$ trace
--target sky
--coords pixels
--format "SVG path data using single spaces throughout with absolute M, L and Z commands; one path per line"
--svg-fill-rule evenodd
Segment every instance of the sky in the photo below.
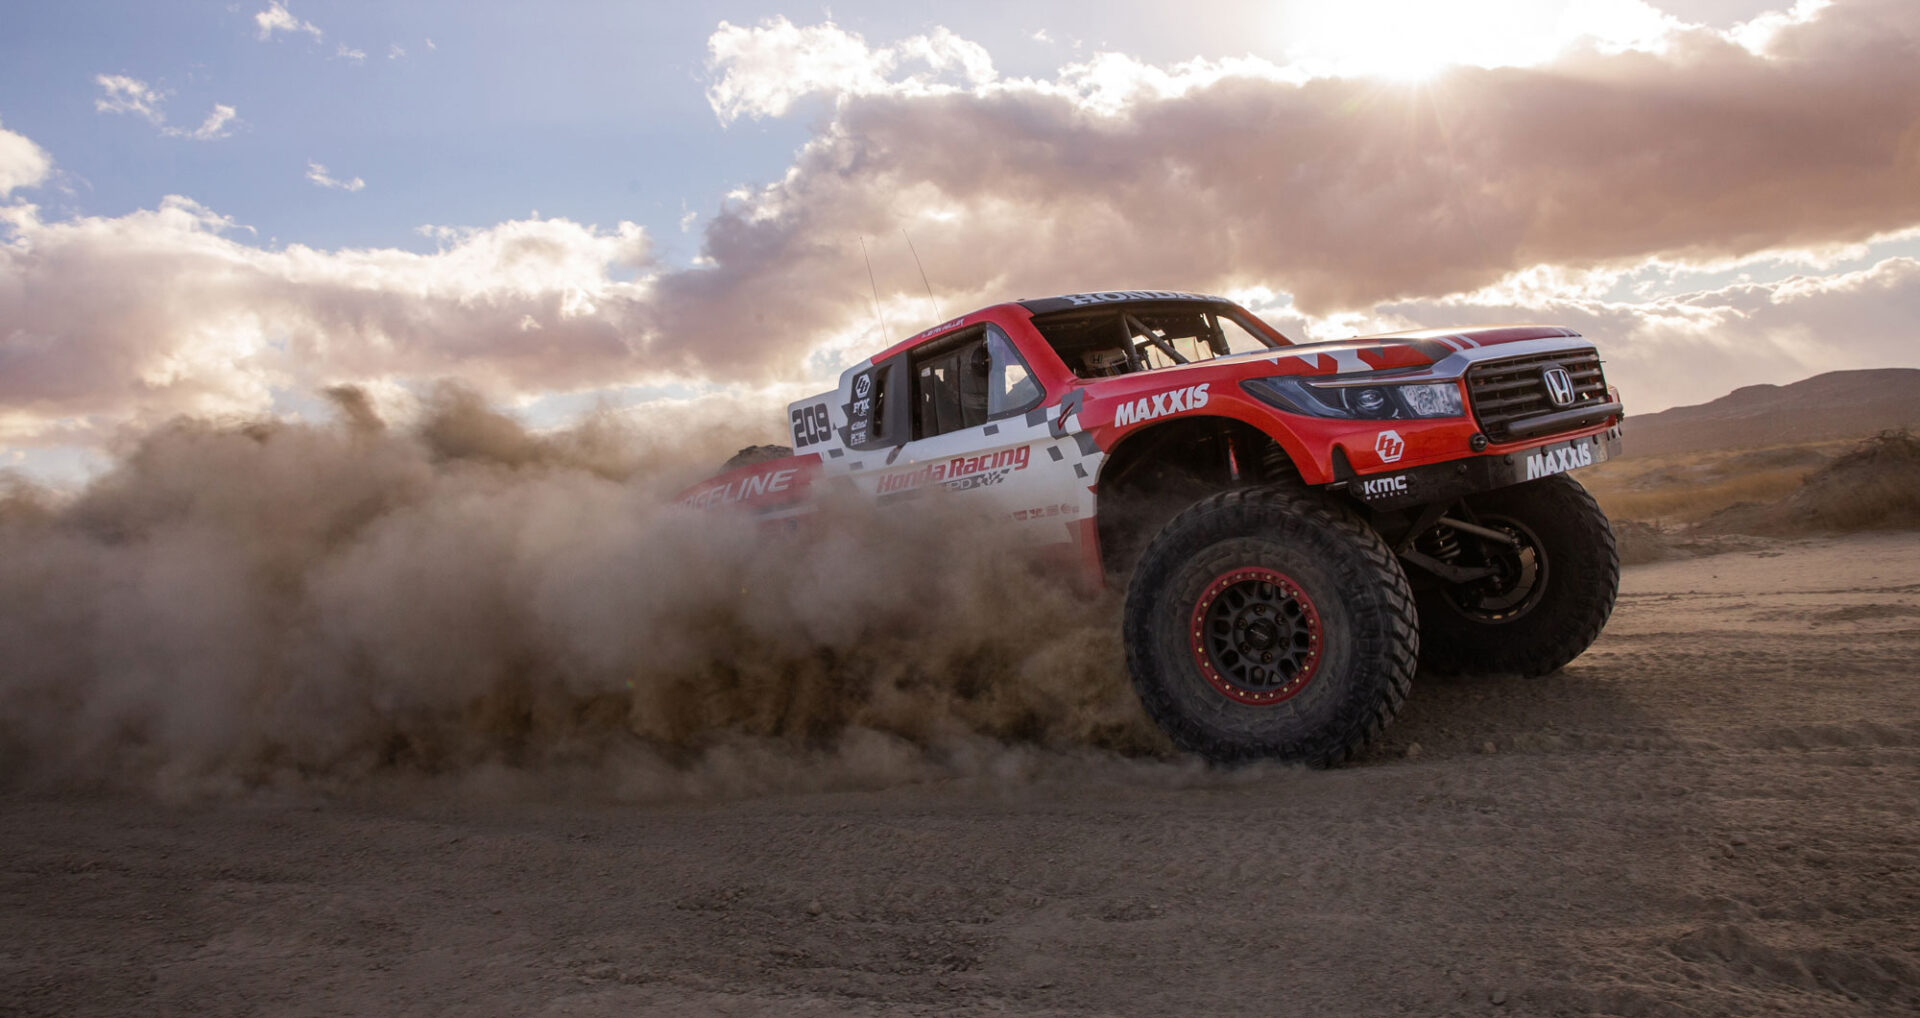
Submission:
M 136 434 L 176 416 L 323 418 L 325 388 L 352 383 L 397 417 L 444 379 L 471 386 L 541 428 L 598 408 L 646 422 L 765 419 L 776 437 L 784 401 L 828 386 L 841 368 L 941 319 L 1003 299 L 1096 289 L 1182 289 L 1229 294 L 1300 339 L 1498 320 L 1570 324 L 1597 341 L 1632 413 L 1844 368 L 1920 365 L 1920 5 L 1907 0 L 1524 0 L 888 4 L 375 2 L 78 2 L 10 7 L 0 30 L 0 467 L 57 487 L 81 484 Z

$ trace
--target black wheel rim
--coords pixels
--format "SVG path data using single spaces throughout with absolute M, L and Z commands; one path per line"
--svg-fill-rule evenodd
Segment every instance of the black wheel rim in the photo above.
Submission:
M 1206 683 L 1229 699 L 1249 705 L 1271 705 L 1295 696 L 1312 679 L 1321 658 L 1323 624 L 1311 599 L 1287 576 L 1273 569 L 1252 567 L 1232 570 L 1213 579 L 1197 598 L 1188 624 L 1193 657 Z
M 1513 544 L 1463 533 L 1464 543 L 1478 547 L 1479 564 L 1492 570 L 1491 575 L 1463 583 L 1447 585 L 1444 590 L 1449 603 L 1462 614 L 1477 621 L 1492 623 L 1510 622 L 1525 615 L 1538 605 L 1547 588 L 1549 561 L 1541 541 L 1533 531 L 1517 520 L 1494 516 L 1481 516 L 1479 524 L 1513 538 Z

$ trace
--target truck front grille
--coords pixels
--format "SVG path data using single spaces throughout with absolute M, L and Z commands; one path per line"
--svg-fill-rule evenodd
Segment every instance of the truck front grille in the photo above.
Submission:
M 1531 420 L 1608 402 L 1607 389 L 1597 351 L 1589 349 L 1487 361 L 1471 367 L 1467 375 L 1472 410 L 1482 432 L 1496 445 L 1514 438 L 1513 430 Z M 1544 376 L 1546 371 L 1557 366 L 1566 370 L 1573 384 L 1573 401 L 1564 406 L 1556 406 L 1550 398 Z

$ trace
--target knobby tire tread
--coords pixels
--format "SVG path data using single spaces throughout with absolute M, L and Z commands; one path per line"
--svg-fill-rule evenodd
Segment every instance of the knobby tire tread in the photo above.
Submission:
M 1590 493 L 1574 479 L 1560 474 L 1522 486 L 1552 514 L 1564 513 L 1580 536 L 1592 540 L 1600 550 L 1599 576 L 1582 578 L 1570 587 L 1572 601 L 1562 607 L 1562 615 L 1574 621 L 1572 628 L 1551 634 L 1536 645 L 1515 651 L 1498 626 L 1475 623 L 1430 605 L 1424 614 L 1421 665 L 1440 674 L 1458 674 L 1485 671 L 1509 672 L 1532 678 L 1551 674 L 1577 658 L 1599 637 L 1614 607 L 1618 592 L 1619 559 L 1616 540 L 1606 516 Z M 1515 489 L 1494 492 L 1495 496 L 1512 499 Z M 1549 583 L 1564 583 L 1565 575 L 1550 578 Z
M 1295 483 L 1229 490 L 1203 499 L 1174 517 L 1154 539 L 1130 583 L 1125 616 L 1128 666 L 1143 706 L 1180 747 L 1221 763 L 1273 756 L 1325 767 L 1343 763 L 1361 754 L 1395 720 L 1408 698 L 1419 658 L 1419 623 L 1415 599 L 1397 559 L 1376 532 L 1352 512 Z M 1157 675 L 1151 613 L 1168 593 L 1149 589 L 1155 584 L 1165 585 L 1182 565 L 1214 546 L 1240 536 L 1308 544 L 1328 538 L 1340 539 L 1356 557 L 1354 574 L 1341 580 L 1362 585 L 1380 600 L 1387 623 L 1384 680 L 1370 703 L 1360 704 L 1355 716 L 1286 747 L 1226 742 L 1182 710 L 1163 679 Z

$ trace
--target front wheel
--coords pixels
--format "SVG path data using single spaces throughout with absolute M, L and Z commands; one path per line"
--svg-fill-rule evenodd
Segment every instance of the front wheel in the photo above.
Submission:
M 1614 537 L 1605 515 L 1577 480 L 1559 475 L 1472 496 L 1414 543 L 1415 549 L 1447 564 L 1485 574 L 1460 583 L 1420 575 L 1415 587 L 1421 619 L 1421 664 L 1439 673 L 1495 672 L 1537 676 L 1555 672 L 1587 649 L 1606 623 L 1618 593 L 1619 566 Z M 1473 529 L 1451 526 L 1446 519 L 1457 519 Z
M 1172 519 L 1147 547 L 1129 584 L 1124 627 L 1130 673 L 1145 709 L 1181 748 L 1217 761 L 1275 758 L 1326 767 L 1355 755 L 1398 714 L 1414 674 L 1419 635 L 1406 575 L 1379 536 L 1348 511 L 1300 489 L 1278 486 L 1226 492 L 1199 502 Z

